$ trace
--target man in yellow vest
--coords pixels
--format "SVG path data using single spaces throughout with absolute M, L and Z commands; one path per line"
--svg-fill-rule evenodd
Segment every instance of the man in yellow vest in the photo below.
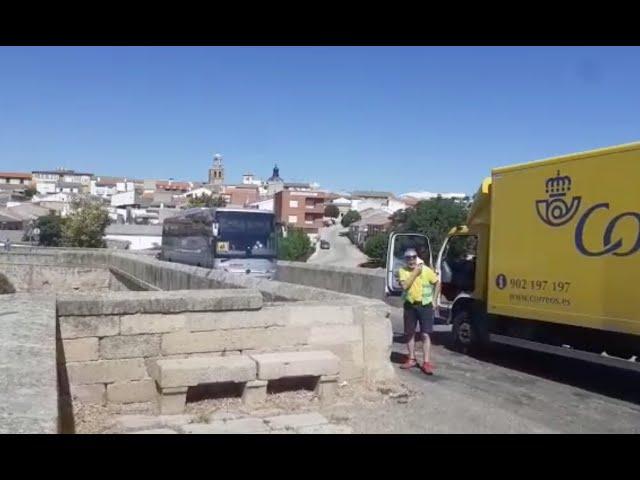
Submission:
M 404 256 L 408 266 L 399 269 L 399 280 L 403 290 L 403 301 L 404 331 L 408 348 L 408 358 L 401 368 L 408 369 L 417 366 L 415 354 L 415 336 L 417 324 L 419 323 L 423 342 L 423 357 L 422 369 L 425 374 L 433 375 L 433 366 L 430 362 L 430 334 L 433 329 L 434 318 L 433 313 L 433 291 L 438 279 L 434 271 L 425 265 L 414 249 L 406 249 Z

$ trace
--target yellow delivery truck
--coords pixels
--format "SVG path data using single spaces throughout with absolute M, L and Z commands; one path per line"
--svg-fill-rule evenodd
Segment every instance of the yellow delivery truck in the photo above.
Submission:
M 640 142 L 494 169 L 490 178 L 484 180 L 471 206 L 466 225 L 453 228 L 433 264 L 428 238 L 415 234 L 397 234 L 390 237 L 386 284 L 387 294 L 396 295 L 400 289 L 394 274 L 400 265 L 401 250 L 409 244 L 422 246 L 424 261 L 434 265 L 441 280 L 435 299 L 436 321 L 452 324 L 452 341 L 457 348 L 466 350 L 497 342 L 628 368 L 640 370 Z

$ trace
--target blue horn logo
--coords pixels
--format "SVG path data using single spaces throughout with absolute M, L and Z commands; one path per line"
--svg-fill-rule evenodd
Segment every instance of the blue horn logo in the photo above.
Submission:
M 570 221 L 575 215 L 580 207 L 581 197 L 573 197 L 568 204 L 565 198 L 571 189 L 572 183 L 570 176 L 561 176 L 559 169 L 556 176 L 548 179 L 547 178 L 545 192 L 549 195 L 547 199 L 536 201 L 536 208 L 539 218 L 548 225 L 554 227 L 563 225 Z

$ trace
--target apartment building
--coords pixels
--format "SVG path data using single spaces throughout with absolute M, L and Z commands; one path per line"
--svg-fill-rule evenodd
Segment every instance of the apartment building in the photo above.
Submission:
M 274 211 L 278 222 L 284 225 L 289 225 L 301 228 L 308 234 L 317 234 L 319 229 L 323 226 L 323 221 L 325 204 L 331 196 L 327 192 L 319 191 L 304 191 L 282 190 L 277 192 L 274 198 Z

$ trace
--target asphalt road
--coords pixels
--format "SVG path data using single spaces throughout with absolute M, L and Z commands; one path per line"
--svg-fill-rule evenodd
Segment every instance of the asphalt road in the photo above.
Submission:
M 405 347 L 401 342 L 402 325 L 400 309 L 395 309 L 391 319 L 395 334 L 391 359 L 397 371 L 399 379 L 410 392 L 409 399 L 389 400 L 382 404 L 360 405 L 342 412 L 350 417 L 356 433 L 640 433 L 640 374 L 628 372 L 546 354 L 508 347 L 497 346 L 477 357 L 456 353 L 444 347 L 447 333 L 435 333 L 432 359 L 436 367 L 436 374 L 430 378 L 417 369 L 407 371 L 397 368 L 404 359 Z
M 355 246 L 351 242 L 346 236 L 341 236 L 340 233 L 346 233 L 347 229 L 338 224 L 334 226 L 320 229 L 319 235 L 320 239 L 328 240 L 330 243 L 330 248 L 325 250 L 318 248 L 316 252 L 307 261 L 307 263 L 324 265 L 348 267 L 357 267 L 362 263 L 368 261 L 368 257 Z

